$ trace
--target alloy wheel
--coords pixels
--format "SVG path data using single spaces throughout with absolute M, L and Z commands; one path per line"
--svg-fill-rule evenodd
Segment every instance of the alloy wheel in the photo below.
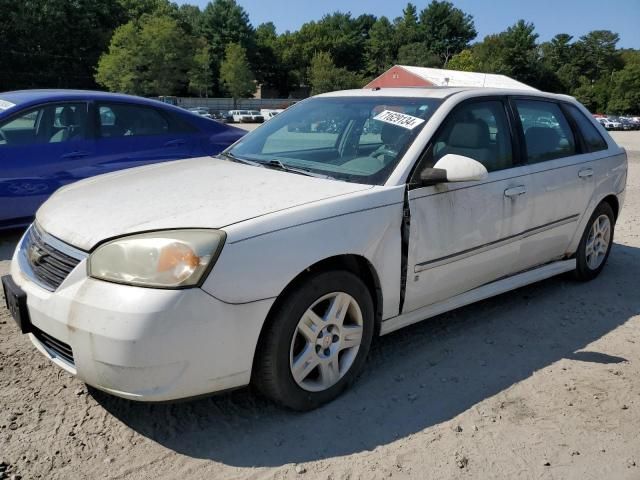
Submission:
M 350 369 L 356 357 L 362 341 L 363 331 L 363 317 L 361 309 L 356 300 L 350 295 L 344 292 L 332 292 L 316 300 L 305 312 L 300 319 L 292 337 L 290 349 L 290 371 L 295 382 L 304 390 L 314 392 L 327 390 L 337 383 Z

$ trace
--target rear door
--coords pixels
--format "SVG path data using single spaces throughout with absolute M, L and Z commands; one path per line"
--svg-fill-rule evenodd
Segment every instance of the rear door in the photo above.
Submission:
M 58 188 L 79 179 L 84 178 L 87 164 L 95 150 L 95 144 L 92 135 L 91 125 L 88 121 L 88 103 L 77 102 L 53 103 L 30 108 L 14 114 L 0 125 L 0 226 L 7 224 L 27 223 L 41 204 Z
M 97 126 L 97 137 L 96 141 L 97 153 L 93 166 L 95 174 L 102 173 L 154 163 L 191 157 L 195 147 L 195 136 L 176 126 L 171 117 L 160 109 L 144 105 L 114 102 L 96 102 L 95 119 Z
M 566 112 L 564 105 L 548 99 L 522 97 L 512 99 L 516 117 L 515 121 L 519 126 L 523 141 L 523 154 L 530 169 L 531 178 L 530 201 L 530 223 L 533 231 L 523 240 L 517 268 L 522 270 L 564 257 L 581 218 L 594 191 L 594 169 L 593 162 L 597 155 L 589 152 L 574 128 L 576 122 Z
M 434 136 L 421 163 L 414 174 L 414 179 L 424 167 L 432 167 L 440 158 L 449 153 L 467 156 L 481 162 L 489 172 L 488 178 L 482 181 L 458 183 L 446 183 L 422 187 L 416 182 L 410 182 L 418 187 L 409 189 L 410 226 L 405 300 L 403 312 L 409 312 L 454 296 L 513 273 L 519 252 L 521 235 L 529 228 L 528 210 L 531 200 L 527 193 L 530 188 L 527 167 L 519 163 L 517 140 L 513 137 L 505 98 L 476 98 L 458 106 L 452 111 Z

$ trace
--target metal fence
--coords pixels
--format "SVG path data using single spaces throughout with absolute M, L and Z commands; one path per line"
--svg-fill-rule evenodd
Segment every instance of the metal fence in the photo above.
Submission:
M 203 107 L 219 110 L 229 110 L 234 109 L 234 103 L 232 98 L 210 98 L 188 97 L 177 97 L 177 105 L 184 108 Z M 255 99 L 238 99 L 236 106 L 237 109 L 253 109 L 257 110 L 264 109 L 279 109 L 286 108 L 297 101 L 296 99 L 284 99 L 280 98 L 272 99 Z

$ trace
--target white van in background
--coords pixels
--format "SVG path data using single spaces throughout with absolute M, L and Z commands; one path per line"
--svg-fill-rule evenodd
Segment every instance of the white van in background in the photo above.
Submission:
M 283 109 L 261 109 L 260 112 L 263 116 L 264 117 L 264 121 L 267 121 L 283 111 L 285 110 Z

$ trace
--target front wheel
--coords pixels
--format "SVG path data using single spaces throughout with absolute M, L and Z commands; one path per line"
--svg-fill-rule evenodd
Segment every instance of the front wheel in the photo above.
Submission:
M 587 281 L 596 277 L 603 269 L 610 252 L 613 241 L 615 219 L 613 211 L 611 207 L 608 203 L 604 202 L 598 205 L 587 224 L 577 251 L 576 256 L 577 267 L 575 273 L 576 278 L 583 281 Z
M 256 356 L 253 382 L 262 393 L 276 402 L 296 410 L 311 410 L 335 398 L 353 382 L 364 364 L 372 340 L 374 329 L 374 310 L 371 296 L 365 284 L 354 274 L 344 271 L 334 271 L 315 274 L 290 291 L 274 312 L 270 322 L 265 328 Z

